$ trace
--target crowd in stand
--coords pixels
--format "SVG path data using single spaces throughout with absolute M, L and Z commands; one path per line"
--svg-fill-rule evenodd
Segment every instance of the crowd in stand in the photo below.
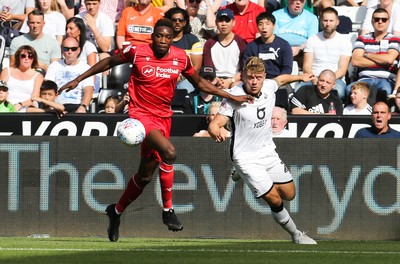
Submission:
M 0 112 L 29 112 L 56 111 L 60 114 L 88 112 L 102 89 L 124 89 L 110 84 L 106 81 L 111 77 L 108 71 L 81 82 L 76 89 L 48 97 L 49 86 L 61 87 L 102 59 L 120 52 L 128 45 L 150 44 L 154 25 L 159 18 L 165 17 L 172 21 L 174 28 L 173 45 L 185 50 L 193 65 L 200 75 L 221 89 L 228 89 L 241 83 L 241 69 L 245 61 L 252 56 L 260 57 L 265 63 L 267 78 L 272 79 L 282 74 L 310 73 L 315 76 L 314 81 L 303 83 L 293 83 L 281 86 L 279 90 L 284 96 L 277 99 L 276 105 L 285 108 L 288 114 L 303 114 L 370 115 L 375 101 L 393 102 L 392 110 L 397 113 L 397 89 L 400 85 L 398 66 L 400 47 L 400 6 L 395 0 L 342 1 L 342 5 L 367 6 L 366 18 L 354 43 L 351 19 L 338 15 L 334 0 L 268 0 L 264 1 L 238 0 L 231 2 L 224 0 L 72 0 L 26 0 L 20 1 L 0 0 L 1 14 L 1 41 L 9 51 L 8 65 L 3 61 L 1 73 L 0 93 L 6 93 L 0 99 Z M 197 91 L 182 75 L 176 87 L 188 93 L 180 111 L 187 114 L 207 114 L 212 103 L 222 101 L 218 97 Z M 104 113 L 125 112 L 129 103 L 129 96 L 110 96 L 101 109 Z M 357 75 L 349 75 L 349 67 L 356 67 Z M 55 101 L 51 105 L 46 100 Z

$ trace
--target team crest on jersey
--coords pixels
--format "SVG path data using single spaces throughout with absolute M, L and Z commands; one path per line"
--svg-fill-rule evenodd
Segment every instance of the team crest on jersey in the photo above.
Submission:
M 178 66 L 178 59 L 176 58 L 174 58 L 172 63 L 174 66 Z
M 155 73 L 155 68 L 153 66 L 147 65 L 143 67 L 142 68 L 142 74 L 147 77 L 150 77 L 154 75 Z
M 128 53 L 129 51 L 132 47 L 132 45 L 127 46 L 125 49 L 124 47 L 123 53 Z

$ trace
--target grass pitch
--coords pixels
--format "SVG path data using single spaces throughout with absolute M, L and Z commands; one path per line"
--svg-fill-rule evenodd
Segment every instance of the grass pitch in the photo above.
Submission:
M 324 264 L 335 263 L 360 263 L 364 264 L 377 263 L 399 263 L 400 255 L 400 242 L 392 241 L 318 241 L 318 245 L 295 245 L 288 241 L 242 240 L 234 239 L 166 239 L 144 238 L 121 239 L 115 243 L 111 243 L 105 238 L 24 238 L 9 237 L 0 239 L 0 263 L 28 263 L 33 264 L 54 263 L 58 264 L 97 263 L 160 263 L 167 264 L 180 263 L 225 264 L 244 263 L 248 264 L 261 263 L 294 263 L 298 264 L 305 263 L 309 264 L 318 263 Z

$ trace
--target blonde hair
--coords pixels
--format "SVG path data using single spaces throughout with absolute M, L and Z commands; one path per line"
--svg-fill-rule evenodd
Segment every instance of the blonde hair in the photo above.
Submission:
M 351 91 L 358 89 L 359 89 L 367 94 L 368 97 L 370 93 L 370 88 L 368 83 L 364 82 L 357 82 L 355 83 L 351 86 Z
M 253 73 L 265 73 L 265 66 L 264 62 L 261 58 L 253 56 L 254 57 L 249 57 L 246 61 L 243 70 L 243 72 L 249 71 Z

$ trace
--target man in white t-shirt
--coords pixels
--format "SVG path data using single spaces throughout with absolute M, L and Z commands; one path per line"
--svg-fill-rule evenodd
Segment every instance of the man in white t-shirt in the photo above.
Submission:
M 100 59 L 108 57 L 107 53 L 111 50 L 112 45 L 112 41 L 115 34 L 115 30 L 113 22 L 107 15 L 100 11 L 100 0 L 85 0 L 86 11 L 85 11 L 75 16 L 82 18 L 85 22 L 87 29 L 87 40 L 93 43 L 98 48 Z
M 352 45 L 349 37 L 345 35 L 338 33 L 336 29 L 339 23 L 338 13 L 334 8 L 328 7 L 322 11 L 321 18 L 321 22 L 323 30 L 315 35 L 311 36 L 307 41 L 304 51 L 303 64 L 303 71 L 314 75 L 318 77 L 322 71 L 328 69 L 333 71 L 336 76 L 336 82 L 334 89 L 338 91 L 340 98 L 345 99 L 346 95 L 345 91 L 346 87 L 345 75 L 346 75 L 350 62 L 352 51 Z M 310 83 L 299 83 L 296 87 L 296 91 L 302 86 L 312 84 Z
M 317 244 L 304 233 L 298 230 L 288 211 L 283 207 L 283 200 L 292 200 L 295 196 L 295 187 L 292 176 L 276 152 L 271 125 L 272 110 L 275 104 L 275 91 L 283 84 L 299 80 L 308 81 L 313 77 L 309 74 L 299 75 L 280 75 L 274 79 L 265 79 L 266 74 L 263 59 L 256 57 L 250 57 L 246 62 L 242 74 L 243 83 L 232 88 L 229 92 L 234 95 L 243 95 L 250 94 L 255 98 L 253 102 L 238 104 L 229 100 L 223 99 L 219 112 L 210 124 L 208 130 L 211 137 L 217 142 L 226 141 L 226 133 L 221 130 L 231 119 L 233 130 L 231 144 L 231 157 L 236 171 L 252 191 L 256 198 L 262 198 L 270 206 L 273 219 L 291 235 L 293 243 L 300 244 Z
M 54 62 L 50 65 L 45 76 L 45 79 L 54 81 L 59 88 L 70 81 L 74 79 L 83 72 L 87 71 L 90 67 L 88 64 L 81 62 L 78 58 L 80 50 L 78 41 L 72 37 L 67 37 L 62 44 L 62 51 L 64 59 Z M 63 104 L 67 112 L 86 113 L 91 100 L 92 100 L 94 89 L 94 77 L 89 77 L 78 84 L 76 88 L 68 92 L 62 91 L 57 98 L 56 102 Z

